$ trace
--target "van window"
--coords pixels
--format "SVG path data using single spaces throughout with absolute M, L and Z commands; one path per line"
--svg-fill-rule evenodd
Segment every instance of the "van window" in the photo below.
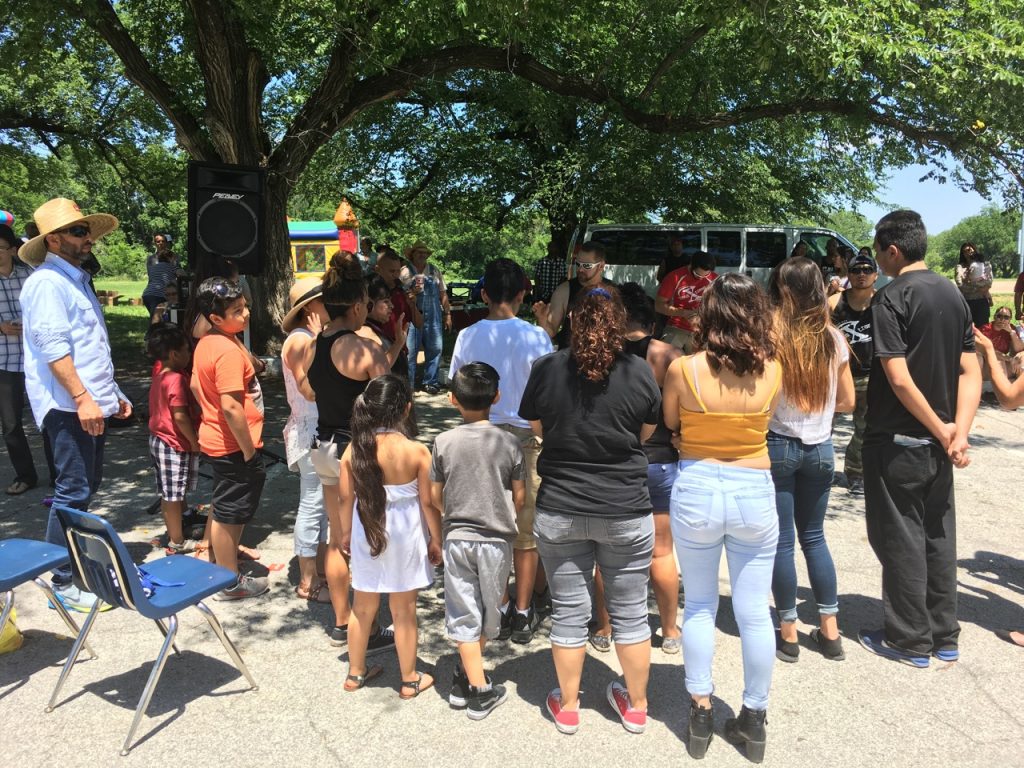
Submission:
M 784 232 L 766 232 L 748 231 L 746 235 L 747 241 L 746 267 L 751 268 L 773 268 L 787 257 L 786 246 L 786 236 Z
M 324 272 L 326 268 L 325 245 L 295 245 L 295 272 Z
M 606 250 L 606 263 L 610 265 L 641 265 L 658 266 L 668 253 L 670 240 L 675 236 L 683 240 L 683 253 L 690 254 L 701 250 L 701 238 L 699 230 L 614 230 L 610 229 L 593 231 L 589 241 L 602 243 Z
M 829 240 L 833 238 L 833 234 L 816 232 L 802 232 L 800 238 L 803 241 L 807 243 L 808 249 L 807 255 L 819 265 L 823 262 L 827 252 L 827 244 Z
M 741 263 L 741 231 L 724 231 L 708 230 L 707 235 L 707 250 L 715 259 L 715 267 L 739 267 Z

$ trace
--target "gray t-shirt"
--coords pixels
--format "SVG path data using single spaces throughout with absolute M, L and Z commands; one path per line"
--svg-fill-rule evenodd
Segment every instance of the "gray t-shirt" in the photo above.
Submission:
M 430 480 L 444 484 L 442 530 L 444 539 L 469 540 L 496 540 L 512 541 L 517 535 L 516 515 L 511 492 L 512 480 L 523 480 L 524 457 L 518 439 L 486 420 L 462 425 L 438 435 L 434 443 Z

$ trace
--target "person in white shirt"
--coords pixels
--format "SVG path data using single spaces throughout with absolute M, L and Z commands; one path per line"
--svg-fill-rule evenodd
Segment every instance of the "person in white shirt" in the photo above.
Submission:
M 90 275 L 81 267 L 91 254 L 93 243 L 119 226 L 116 217 L 106 214 L 83 215 L 75 202 L 57 197 L 38 208 L 33 216 L 41 234 L 28 241 L 19 251 L 20 258 L 36 268 L 26 281 L 19 297 L 23 316 L 26 389 L 35 420 L 51 443 L 57 474 L 52 505 L 86 510 L 102 479 L 105 418 L 131 416 L 132 406 L 115 381 L 108 333 L 98 300 L 89 286 Z M 71 610 L 89 611 L 96 596 L 80 591 L 72 584 L 70 566 L 53 569 L 53 585 L 58 598 Z M 57 544 L 67 544 L 52 507 L 47 524 L 46 541 Z
M 482 295 L 489 308 L 488 317 L 462 330 L 457 338 L 452 355 L 449 376 L 450 381 L 462 366 L 471 362 L 482 362 L 491 365 L 499 374 L 499 399 L 490 410 L 490 421 L 520 439 L 525 459 L 526 501 L 517 516 L 518 533 L 513 546 L 513 561 L 516 587 L 515 610 L 511 609 L 510 600 L 502 608 L 501 638 L 520 643 L 529 643 L 539 620 L 534 604 L 534 594 L 538 581 L 539 558 L 533 533 L 536 493 L 539 481 L 536 470 L 540 442 L 533 434 L 528 423 L 518 416 L 520 403 L 534 360 L 553 351 L 551 339 L 545 330 L 516 317 L 524 298 L 528 278 L 521 266 L 507 258 L 498 258 L 486 266 Z

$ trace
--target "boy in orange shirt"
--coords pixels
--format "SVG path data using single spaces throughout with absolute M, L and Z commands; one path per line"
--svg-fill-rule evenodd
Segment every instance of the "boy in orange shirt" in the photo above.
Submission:
M 251 520 L 258 506 L 266 476 L 261 456 L 263 417 L 259 387 L 250 358 L 237 337 L 248 326 L 249 312 L 240 288 L 224 278 L 210 278 L 200 285 L 196 299 L 199 310 L 212 326 L 211 332 L 199 340 L 194 353 L 191 389 L 203 413 L 198 435 L 201 454 L 212 470 L 214 482 L 209 533 L 213 558 L 220 565 L 238 574 L 237 550 L 245 524 Z M 267 578 L 240 574 L 236 583 L 214 597 L 220 600 L 238 600 L 261 595 L 269 589 Z

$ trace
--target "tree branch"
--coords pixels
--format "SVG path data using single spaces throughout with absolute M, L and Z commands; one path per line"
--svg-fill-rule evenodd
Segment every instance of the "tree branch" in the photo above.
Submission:
M 684 56 L 689 54 L 698 41 L 704 37 L 711 29 L 711 24 L 701 24 L 695 28 L 681 41 L 679 45 L 668 53 L 658 65 L 638 97 L 638 101 L 647 101 L 653 93 L 662 78 L 677 61 Z
M 82 13 L 86 21 L 110 46 L 123 63 L 126 76 L 155 101 L 175 128 L 178 143 L 193 159 L 210 161 L 218 159 L 215 151 L 199 122 L 168 84 L 156 72 L 122 23 L 111 3 L 107 0 L 83 0 L 81 4 L 70 8 L 71 13 Z

